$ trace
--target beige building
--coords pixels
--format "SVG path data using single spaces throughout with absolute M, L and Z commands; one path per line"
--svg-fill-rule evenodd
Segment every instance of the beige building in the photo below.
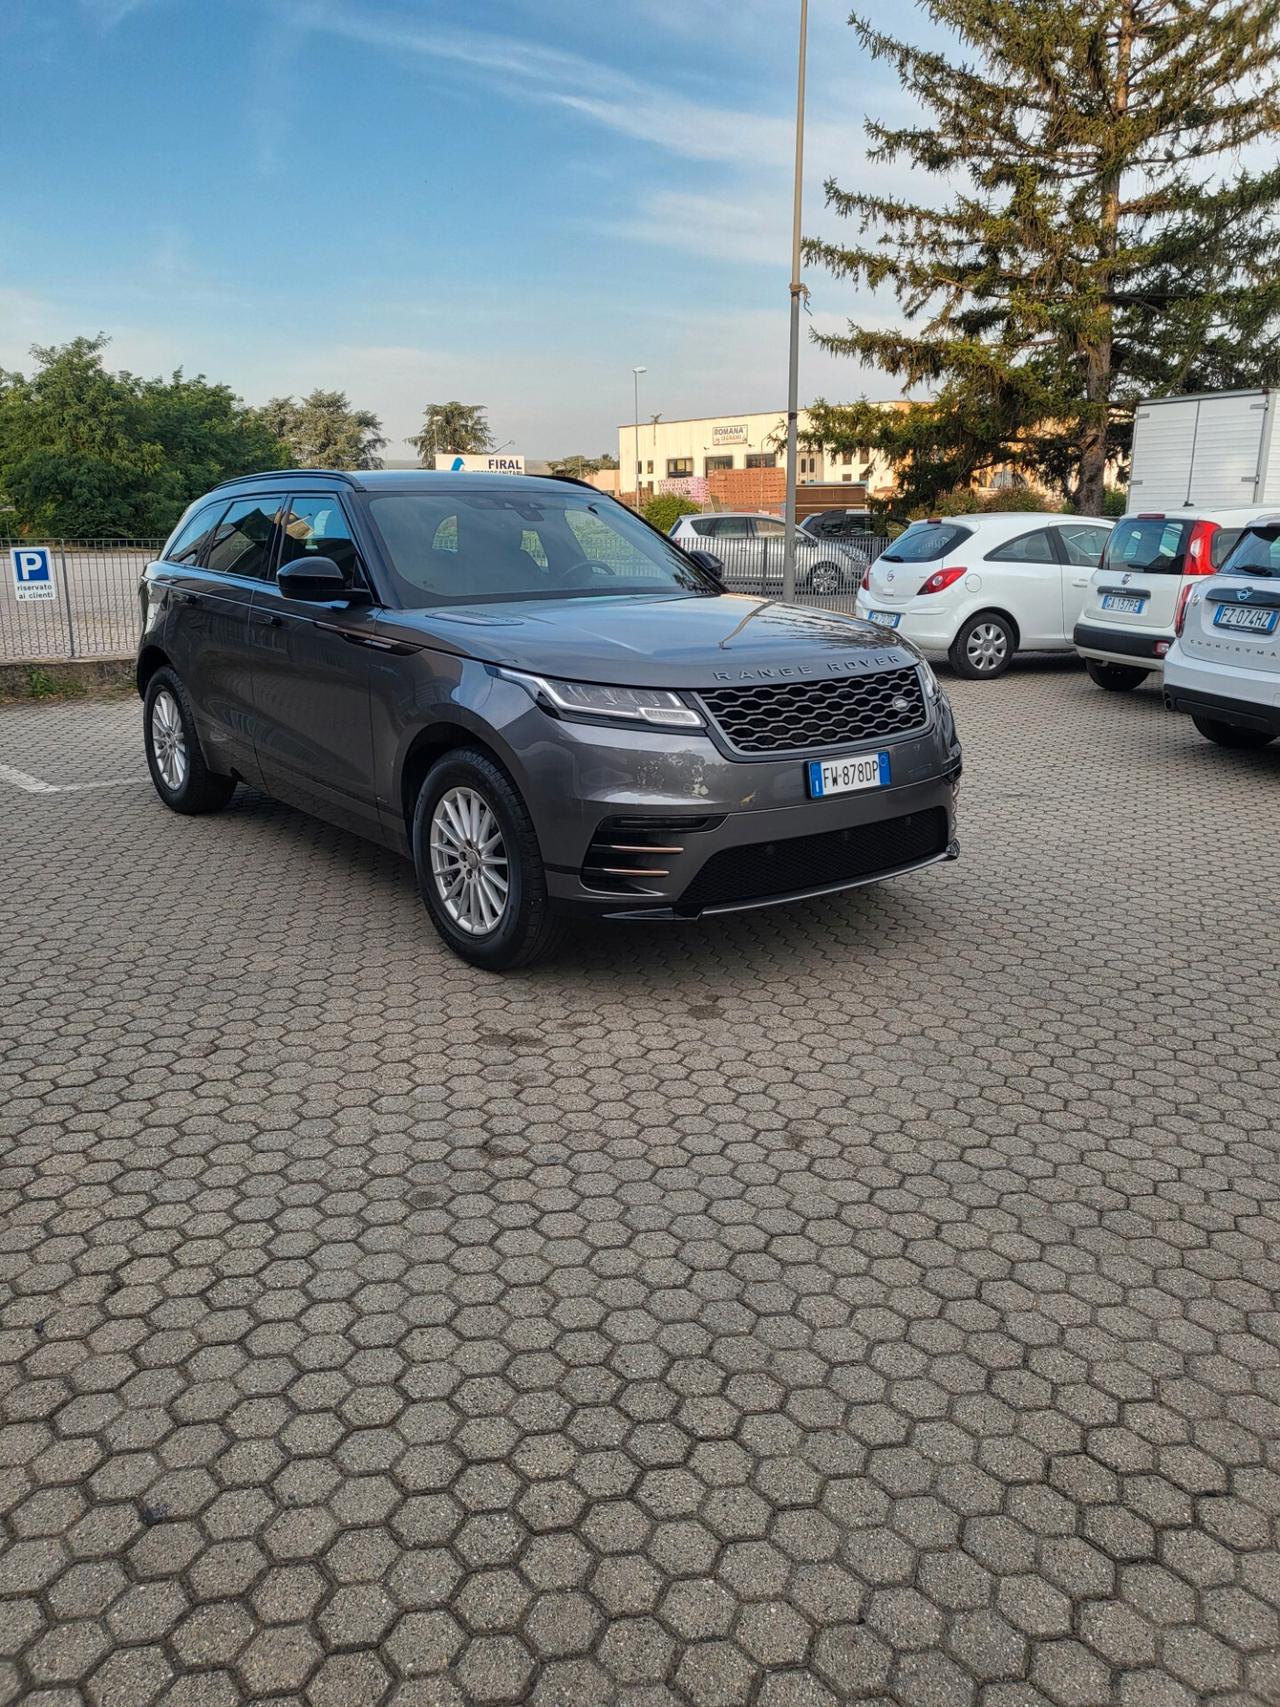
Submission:
M 786 413 L 763 412 L 669 421 L 660 418 L 620 426 L 618 456 L 623 491 L 640 490 L 642 498 L 668 480 L 701 479 L 714 472 L 732 469 L 786 469 Z M 870 494 L 892 489 L 893 479 L 889 464 L 877 453 L 865 448 L 833 455 L 802 447 L 798 454 L 797 485 L 824 483 L 865 484 Z M 808 425 L 807 411 L 799 412 L 799 429 L 802 437 Z

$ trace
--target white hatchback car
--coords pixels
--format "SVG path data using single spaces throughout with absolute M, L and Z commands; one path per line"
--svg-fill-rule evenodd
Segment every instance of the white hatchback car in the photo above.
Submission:
M 1074 634 L 1076 647 L 1094 684 L 1111 691 L 1131 691 L 1151 673 L 1161 671 L 1174 638 L 1175 619 L 1181 603 L 1197 580 L 1215 573 L 1238 540 L 1241 529 L 1260 514 L 1257 507 L 1139 513 L 1122 517 L 1115 525 L 1103 561 L 1093 579 Z
M 1280 513 L 1261 516 L 1245 529 L 1218 574 L 1188 587 L 1175 620 L 1176 636 L 1165 661 L 1164 696 L 1168 709 L 1189 714 L 1202 736 L 1228 748 L 1262 747 L 1280 733 Z
M 1031 512 L 1009 512 L 952 516 L 913 523 L 869 567 L 857 599 L 856 614 L 895 629 L 925 651 L 946 652 L 958 675 L 983 680 L 1003 675 L 1018 650 L 1070 651 L 1073 629 L 1093 571 L 1102 556 L 1113 524 L 1109 520 Z

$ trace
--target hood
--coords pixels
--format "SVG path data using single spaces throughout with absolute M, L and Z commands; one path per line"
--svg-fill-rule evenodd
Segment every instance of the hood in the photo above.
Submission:
M 808 678 L 900 667 L 917 662 L 916 650 L 881 627 L 836 612 L 744 596 L 692 596 L 586 597 L 385 613 L 379 629 L 430 645 L 485 661 L 551 676 L 615 685 L 697 688 L 791 677 Z

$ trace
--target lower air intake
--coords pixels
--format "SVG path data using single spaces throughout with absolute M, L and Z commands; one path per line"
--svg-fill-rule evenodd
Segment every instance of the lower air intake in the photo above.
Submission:
M 683 912 L 788 894 L 887 873 L 944 853 L 949 838 L 946 811 L 936 808 L 869 824 L 778 841 L 723 849 L 710 857 L 678 901 L 677 910 Z

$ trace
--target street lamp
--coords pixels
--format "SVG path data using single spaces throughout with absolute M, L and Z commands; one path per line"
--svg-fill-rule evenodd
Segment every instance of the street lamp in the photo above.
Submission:
M 797 482 L 799 321 L 802 287 L 800 278 L 801 256 L 801 225 L 807 29 L 808 0 L 800 0 L 800 28 L 798 62 L 792 245 L 792 273 L 790 287 L 790 341 L 788 387 L 787 454 L 783 575 L 783 601 L 794 602 L 796 588 L 796 486 Z
M 633 368 L 634 390 L 634 417 L 635 421 L 634 436 L 635 462 L 636 477 L 635 481 L 636 509 L 640 509 L 640 473 L 641 469 L 640 452 L 639 376 L 647 372 L 646 366 L 637 366 Z

